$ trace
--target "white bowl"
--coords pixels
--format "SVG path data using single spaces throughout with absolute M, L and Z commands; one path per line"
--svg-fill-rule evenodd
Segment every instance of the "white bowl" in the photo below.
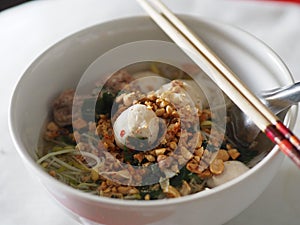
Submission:
M 237 215 L 250 205 L 265 189 L 276 173 L 284 157 L 282 153 L 276 147 L 260 162 L 246 173 L 239 177 L 216 188 L 176 199 L 172 199 L 149 201 L 138 201 L 111 199 L 86 194 L 59 182 L 46 173 L 36 164 L 35 153 L 42 126 L 48 114 L 50 102 L 58 93 L 67 88 L 75 87 L 87 67 L 99 56 L 107 51 L 124 43 L 142 40 L 169 40 L 163 32 L 147 17 L 137 17 L 118 20 L 94 26 L 79 32 L 65 39 L 53 46 L 32 63 L 18 83 L 11 101 L 10 116 L 9 122 L 11 133 L 16 147 L 30 173 L 37 177 L 55 199 L 86 223 L 116 225 L 166 224 L 175 225 L 190 224 L 221 225 Z M 258 91 L 292 83 L 293 79 L 284 64 L 273 51 L 255 38 L 247 33 L 231 26 L 186 16 L 182 16 L 185 22 L 194 29 L 219 56 L 228 64 L 253 91 Z M 296 117 L 297 107 L 293 107 L 284 121 L 292 130 Z

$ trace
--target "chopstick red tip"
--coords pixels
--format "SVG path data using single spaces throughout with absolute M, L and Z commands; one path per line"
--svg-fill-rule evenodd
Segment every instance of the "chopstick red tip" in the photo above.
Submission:
M 300 151 L 300 141 L 292 132 L 292 131 L 285 126 L 281 121 L 277 121 L 276 127 L 282 134 L 286 139 L 288 139 L 297 150 Z
M 280 122 L 278 122 L 278 126 L 276 125 L 270 125 L 266 128 L 265 133 L 270 140 L 279 146 L 280 150 L 292 160 L 293 160 L 296 165 L 300 168 L 300 152 L 297 147 L 293 144 L 295 143 L 299 143 L 299 141 L 293 133 L 284 125 Z M 291 142 L 293 141 L 294 143 Z

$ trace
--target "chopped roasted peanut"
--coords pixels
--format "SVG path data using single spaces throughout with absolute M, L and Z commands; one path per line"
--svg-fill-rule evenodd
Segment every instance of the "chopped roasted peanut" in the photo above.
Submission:
M 104 190 L 103 191 L 104 193 L 108 193 L 111 192 L 111 188 L 109 187 Z
M 212 173 L 216 175 L 217 175 L 221 174 L 224 170 L 224 164 L 223 160 L 219 159 L 215 159 L 215 161 L 214 159 L 212 163 L 211 163 L 209 168 Z
M 204 150 L 204 148 L 202 147 L 200 148 L 199 148 L 194 151 L 194 155 L 197 156 L 202 157 Z
M 203 142 L 203 138 L 201 132 L 200 134 L 199 132 L 198 137 L 197 147 L 201 147 Z
M 128 193 L 131 194 L 135 194 L 139 193 L 139 190 L 138 189 L 133 187 L 133 188 L 130 189 Z
M 158 163 L 159 162 L 167 158 L 167 156 L 165 155 L 158 155 L 157 158 Z
M 57 125 L 53 122 L 49 122 L 47 126 L 47 129 L 51 131 L 58 131 L 59 129 L 58 125 Z
M 199 165 L 198 164 L 193 162 L 189 162 L 189 164 L 188 162 L 186 166 L 187 170 L 188 170 L 192 172 L 197 173 L 197 172 L 201 173 L 203 171 L 199 171 Z
M 44 162 L 40 165 L 44 168 L 47 168 L 49 164 L 48 162 Z
M 194 156 L 194 159 L 198 162 L 200 162 L 201 158 L 200 156 Z
M 168 168 L 170 165 L 171 161 L 166 159 L 169 158 L 165 155 L 159 155 L 157 158 L 157 160 L 158 164 L 161 169 Z
M 227 150 L 233 149 L 232 148 L 231 144 L 227 143 L 226 146 Z
M 182 185 L 179 191 L 182 196 L 185 196 L 191 193 L 192 190 L 189 184 L 184 180 L 182 183 Z
M 173 141 L 171 143 L 170 141 L 169 147 L 173 150 L 175 150 L 177 147 L 177 143 Z
M 157 98 L 155 95 L 151 94 L 146 97 L 151 101 L 155 101 Z
M 59 134 L 59 127 L 53 122 L 49 122 L 51 123 L 48 123 L 46 128 L 45 137 L 49 138 L 47 139 L 52 139 L 58 136 Z
M 126 186 L 119 186 L 117 189 L 119 193 L 126 194 L 128 194 L 131 188 L 132 187 Z
M 95 169 L 91 170 L 91 178 L 93 181 L 97 181 L 99 178 L 99 173 L 95 170 L 93 170 Z
M 176 188 L 170 185 L 164 193 L 170 198 L 174 198 L 179 197 L 181 196 L 179 192 Z
M 157 109 L 156 112 L 155 112 L 158 117 L 160 117 L 164 115 L 165 111 L 165 109 L 163 108 L 159 108 L 161 109 Z
M 210 151 L 206 150 L 204 150 L 201 160 L 199 165 L 202 170 L 206 169 L 210 164 L 212 160 L 215 157 L 212 157 L 212 153 Z
M 170 115 L 172 114 L 174 110 L 173 109 L 170 105 L 167 105 L 166 108 L 166 112 L 169 116 Z
M 145 158 L 150 162 L 154 162 L 155 161 L 155 157 L 151 155 L 145 155 Z
M 162 155 L 166 152 L 166 148 L 161 148 L 159 149 L 155 149 L 154 152 L 155 150 L 155 155 L 158 155 L 156 156 L 161 155 Z
M 144 200 L 150 200 L 150 194 L 146 194 L 144 198 Z
M 56 172 L 54 170 L 50 170 L 52 171 L 49 171 L 49 174 L 54 177 L 56 176 Z
M 205 170 L 197 175 L 202 179 L 205 179 L 211 177 L 212 175 L 211 171 L 208 169 Z
M 228 153 L 233 160 L 237 159 L 240 155 L 240 154 L 237 149 L 232 149 L 228 150 Z
M 141 153 L 137 153 L 139 154 L 134 154 L 133 158 L 137 160 L 138 160 L 139 163 L 141 163 L 144 158 L 143 154 Z
M 117 187 L 112 187 L 111 191 L 115 193 L 117 193 L 118 192 Z
M 168 105 L 170 104 L 166 101 L 164 99 L 159 105 L 160 108 L 164 108 Z
M 81 177 L 82 182 L 87 182 L 92 178 L 90 177 L 92 176 L 89 175 Z
M 219 150 L 217 154 L 216 159 L 220 159 L 224 162 L 229 160 L 230 157 L 227 151 L 222 149 L 220 150 Z

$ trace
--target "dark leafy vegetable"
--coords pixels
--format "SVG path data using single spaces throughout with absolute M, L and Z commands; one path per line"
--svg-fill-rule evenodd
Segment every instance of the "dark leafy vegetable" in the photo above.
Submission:
M 182 184 L 183 180 L 190 182 L 192 178 L 193 179 L 199 184 L 203 182 L 197 175 L 193 173 L 186 169 L 185 165 L 182 169 L 181 167 L 179 174 L 170 179 L 170 185 L 174 186 L 175 187 L 180 187 Z
M 148 193 L 150 195 L 150 199 L 158 199 L 164 196 L 164 194 L 162 190 L 159 185 L 153 185 L 149 186 L 145 186 L 139 187 L 140 194 L 143 200 Z
M 82 108 L 82 118 L 85 120 L 90 121 L 97 120 L 97 115 L 104 114 L 109 114 L 110 117 L 111 110 L 115 96 L 109 92 L 104 92 L 101 97 L 98 98 L 96 102 L 96 106 L 94 103 L 94 99 L 92 98 L 84 100 Z M 96 114 L 93 114 L 93 110 L 94 112 Z

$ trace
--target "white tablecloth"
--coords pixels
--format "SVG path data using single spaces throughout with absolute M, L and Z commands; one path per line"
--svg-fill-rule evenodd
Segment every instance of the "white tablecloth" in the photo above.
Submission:
M 9 102 L 15 83 L 31 62 L 41 53 L 51 45 L 70 34 L 88 26 L 115 18 L 140 14 L 145 14 L 133 0 L 38 0 L 4 11 L 0 13 L 0 101 L 2 105 L 0 109 L 0 224 L 7 225 L 73 225 L 78 224 L 70 218 L 51 200 L 46 192 L 36 180 L 32 178 L 23 165 L 13 145 L 8 132 L 7 118 Z M 273 48 L 282 58 L 290 69 L 296 80 L 300 80 L 300 67 L 299 63 L 300 55 L 300 6 L 296 5 L 254 1 L 220 0 L 166 0 L 167 4 L 176 12 L 214 19 L 235 25 L 248 31 L 261 39 Z M 286 159 L 278 174 L 267 189 L 256 202 L 226 225 L 236 225 L 240 224 L 247 225 L 300 225 L 300 197 L 299 193 L 300 181 L 300 171 Z M 300 135 L 300 128 L 297 123 L 295 130 L 296 135 Z

